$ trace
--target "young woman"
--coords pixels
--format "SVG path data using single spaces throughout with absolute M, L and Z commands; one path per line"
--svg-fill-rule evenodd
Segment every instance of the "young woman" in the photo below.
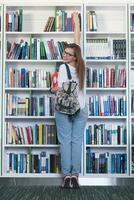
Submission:
M 84 85 L 85 79 L 85 65 L 81 54 L 81 50 L 79 45 L 80 43 L 80 27 L 78 13 L 74 11 L 73 15 L 74 23 L 74 42 L 76 43 L 67 44 L 67 45 L 64 50 L 63 55 L 63 63 L 67 63 L 69 67 L 71 73 L 72 79 L 78 83 L 79 89 L 78 94 L 78 98 L 80 105 L 80 112 L 79 112 L 72 118 L 65 114 L 63 114 L 57 111 L 55 111 L 56 122 L 58 138 L 60 144 L 61 162 L 61 167 L 64 178 L 63 177 L 63 182 L 62 187 L 67 188 L 79 188 L 78 176 L 81 171 L 81 154 L 83 137 L 85 125 L 87 120 L 88 114 L 87 108 L 85 102 L 85 91 L 84 93 L 85 87 L 85 83 Z M 62 87 L 62 83 L 68 81 L 67 73 L 65 64 L 62 64 L 59 69 L 58 78 L 58 84 L 59 85 L 54 88 L 52 88 L 53 92 L 54 92 L 58 91 L 59 87 Z

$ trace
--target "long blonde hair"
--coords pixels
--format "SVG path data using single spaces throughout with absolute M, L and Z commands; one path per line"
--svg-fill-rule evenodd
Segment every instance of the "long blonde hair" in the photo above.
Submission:
M 74 43 L 69 43 L 71 44 L 66 44 L 65 46 L 65 50 L 66 48 L 70 48 L 74 50 L 74 55 L 76 58 L 76 67 L 75 65 L 77 74 L 79 80 L 80 90 L 83 90 L 84 86 L 85 72 L 85 63 L 82 57 L 81 50 L 80 46 Z

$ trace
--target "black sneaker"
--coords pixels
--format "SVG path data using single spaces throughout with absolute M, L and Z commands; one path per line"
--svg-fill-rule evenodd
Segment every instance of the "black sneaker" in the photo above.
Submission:
M 70 182 L 71 180 L 69 175 L 68 175 L 64 177 L 62 185 L 62 188 L 70 188 Z
M 77 189 L 81 188 L 80 187 L 78 180 L 78 176 L 74 175 L 72 175 L 71 178 L 71 187 Z

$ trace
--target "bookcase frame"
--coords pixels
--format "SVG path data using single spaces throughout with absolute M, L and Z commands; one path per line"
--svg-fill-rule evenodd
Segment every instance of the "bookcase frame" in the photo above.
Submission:
M 6 67 L 8 67 L 12 65 L 19 66 L 19 67 L 25 65 L 25 66 L 36 65 L 38 69 L 41 65 L 54 65 L 57 63 L 55 62 L 61 62 L 61 60 L 7 60 L 6 57 L 6 53 L 3 56 L 3 68 L 4 66 L 3 75 L 3 129 L 3 147 L 2 161 L 3 159 L 2 166 L 2 175 L 5 177 L 59 177 L 62 175 L 60 174 L 51 173 L 45 174 L 39 174 L 32 173 L 28 174 L 24 173 L 20 174 L 14 173 L 8 173 L 10 174 L 5 173 L 6 164 L 5 158 L 6 152 L 10 152 L 11 151 L 15 152 L 17 151 L 21 151 L 21 149 L 25 149 L 30 148 L 38 152 L 40 149 L 40 151 L 45 149 L 47 151 L 57 151 L 57 148 L 59 148 L 59 145 L 14 145 L 6 144 L 6 133 L 5 122 L 7 121 L 12 122 L 27 121 L 31 123 L 32 120 L 39 122 L 41 121 L 42 122 L 46 120 L 49 122 L 53 121 L 55 117 L 51 116 L 50 117 L 44 116 L 23 116 L 6 116 L 5 113 L 6 108 L 5 101 L 5 93 L 10 92 L 16 93 L 18 92 L 22 93 L 22 94 L 31 90 L 31 91 L 47 93 L 49 89 L 33 88 L 5 88 L 5 79 L 6 75 L 5 73 Z M 48 9 L 53 11 L 55 8 L 59 8 L 68 10 L 73 13 L 73 10 L 78 10 L 82 13 L 83 9 L 83 5 L 82 4 L 74 3 L 70 5 L 68 2 L 67 4 L 61 3 L 57 3 L 55 7 L 51 2 L 50 4 L 46 3 L 32 4 L 26 4 L 26 5 L 22 3 L 16 5 L 15 3 L 9 3 L 4 5 L 4 28 L 5 26 L 6 28 L 6 11 L 9 10 L 13 10 L 21 8 L 23 8 L 25 13 L 25 9 L 31 11 L 29 12 L 40 11 L 44 11 Z M 59 38 L 59 40 L 66 38 L 72 41 L 73 41 L 73 32 L 45 32 L 41 31 L 41 26 L 39 31 L 35 31 L 33 27 L 34 22 L 34 20 L 40 20 L 40 17 L 36 19 L 34 17 L 36 16 L 31 16 L 32 21 L 33 23 L 31 26 L 33 29 L 33 31 L 26 31 L 26 27 L 24 28 L 25 30 L 21 32 L 6 32 L 5 28 L 3 29 L 4 35 L 4 52 L 6 52 L 6 43 L 7 39 L 10 38 L 15 40 L 15 38 L 27 37 L 31 34 L 36 37 L 40 37 L 43 38 L 48 37 L 55 38 Z M 81 21 L 81 29 L 82 27 L 81 36 L 81 43 L 83 44 L 83 18 Z M 43 25 L 45 27 L 46 22 L 44 22 Z M 82 167 L 81 174 L 82 176 L 83 169 Z M 45 13 L 44 15 L 44 19 L 46 17 Z M 82 47 L 82 53 L 83 51 L 83 46 Z M 30 12 L 29 15 L 31 14 Z M 55 14 L 54 12 L 53 15 Z M 25 19 L 26 20 L 29 18 Z M 83 167 L 83 162 L 82 165 Z
M 122 65 L 122 64 L 126 66 L 126 88 L 87 88 L 87 96 L 92 93 L 97 95 L 102 93 L 103 94 L 114 94 L 118 95 L 118 93 L 122 92 L 122 95 L 126 95 L 127 106 L 126 110 L 127 114 L 126 116 L 89 116 L 87 124 L 94 123 L 111 123 L 109 122 L 118 123 L 122 122 L 126 125 L 127 133 L 127 144 L 125 145 L 87 145 L 86 142 L 86 134 L 85 132 L 84 139 L 84 177 L 103 177 L 107 178 L 116 177 L 128 177 L 129 175 L 129 114 L 128 89 L 129 91 L 128 84 L 128 42 L 127 21 L 127 4 L 113 4 L 85 3 L 84 6 L 84 23 L 85 21 L 84 28 L 84 58 L 86 62 L 86 67 L 89 66 L 96 66 L 97 68 L 104 65 L 104 66 L 109 65 Z M 118 153 L 118 151 L 125 151 L 127 155 L 127 173 L 125 174 L 121 174 L 113 173 L 115 174 L 107 173 L 108 174 L 101 173 L 86 173 L 86 148 L 87 148 L 89 147 L 97 152 L 107 152 L 109 151 Z M 103 38 L 105 37 L 122 38 L 126 39 L 126 59 L 124 60 L 104 59 L 100 60 L 86 59 L 86 39 L 87 37 L 96 38 L 98 37 Z M 103 16 L 107 11 L 109 19 L 108 17 L 108 20 L 112 23 L 112 26 L 115 19 L 116 21 L 116 15 L 113 14 L 114 18 L 114 19 L 110 18 L 111 16 L 112 11 L 116 13 L 118 12 L 118 8 L 120 12 L 125 12 L 124 13 L 124 16 L 125 21 L 124 23 L 122 18 L 123 31 L 121 31 L 116 27 L 117 31 L 111 31 L 109 26 L 108 25 L 109 30 L 105 31 L 104 29 L 105 27 L 104 18 L 107 16 Z M 104 23 L 103 28 L 101 29 L 102 28 L 98 26 L 98 31 L 91 31 L 87 32 L 86 29 L 86 13 L 88 9 L 91 10 L 95 10 L 97 14 L 100 10 L 100 19 L 96 18 L 102 25 Z M 119 24 L 120 19 L 123 14 L 121 13 L 120 13 L 119 20 L 115 23 Z M 106 24 L 108 24 L 107 20 Z M 113 25 L 112 27 L 111 25 L 112 29 L 113 29 Z M 100 32 L 99 27 L 101 30 Z M 125 122 L 122 121 L 124 120 Z
M 130 138 L 130 149 L 129 147 L 130 159 L 129 165 L 130 171 L 130 176 L 133 177 L 134 177 L 134 173 L 132 173 L 132 149 L 134 149 L 134 144 L 132 144 L 132 136 L 134 133 L 132 131 L 132 124 L 134 124 L 134 115 L 133 117 L 131 107 L 132 101 L 131 96 L 132 98 L 132 92 L 134 95 L 134 86 L 132 86 L 132 81 L 133 83 L 132 76 L 133 73 L 132 72 L 134 69 L 134 59 L 132 59 L 131 55 L 132 49 L 131 45 L 132 39 L 132 37 L 134 42 L 134 31 L 131 31 L 131 22 L 132 24 L 131 18 L 131 14 L 134 13 L 134 4 L 128 4 L 128 26 L 129 42 L 129 120 L 130 124 L 129 122 Z M 134 172 L 134 169 L 133 170 Z
M 132 92 L 130 75 L 131 73 L 131 63 L 134 63 L 131 59 L 131 43 L 130 22 L 130 18 L 131 8 L 134 4 L 96 4 L 94 3 L 90 4 L 86 3 L 82 4 L 71 4 L 57 3 L 56 7 L 68 7 L 75 8 L 79 7 L 81 9 L 82 23 L 81 39 L 82 43 L 82 50 L 86 64 L 86 65 L 93 64 L 97 66 L 100 63 L 105 65 L 116 64 L 125 64 L 126 68 L 126 89 L 120 88 L 86 88 L 87 96 L 89 92 L 90 93 L 95 92 L 100 94 L 102 92 L 106 93 L 107 92 L 111 93 L 111 91 L 116 94 L 119 92 L 124 91 L 126 95 L 127 99 L 127 117 L 99 117 L 93 116 L 89 117 L 88 122 L 93 122 L 97 121 L 97 123 L 104 121 L 106 122 L 111 120 L 114 121 L 126 121 L 127 135 L 127 145 L 118 147 L 113 145 L 107 146 L 109 145 L 98 146 L 94 145 L 90 148 L 106 149 L 111 150 L 118 149 L 126 149 L 127 157 L 127 174 L 86 174 L 86 147 L 88 147 L 85 142 L 85 133 L 84 136 L 83 148 L 82 157 L 82 170 L 81 176 L 89 178 L 92 177 L 104 177 L 108 178 L 129 177 L 133 176 L 131 171 L 132 153 L 132 149 L 133 147 L 131 137 L 132 137 L 131 122 L 132 124 L 131 107 L 131 94 Z M 31 12 L 33 7 L 55 7 L 51 2 L 50 4 L 41 3 L 37 4 L 29 4 L 25 5 L 22 3 L 17 4 L 13 3 L 4 4 L 4 11 L 3 9 L 3 5 L 0 5 L 1 9 L 1 46 L 3 50 L 1 53 L 1 64 L 2 66 L 0 71 L 3 76 L 3 84 L 2 81 L 2 76 L 0 76 L 0 92 L 1 90 L 0 100 L 3 101 L 2 105 L 2 112 L 0 116 L 1 122 L 0 130 L 2 141 L 1 149 L 2 155 L 0 155 L 2 166 L 2 176 L 5 177 L 60 177 L 60 174 L 44 174 L 46 175 L 38 174 L 6 174 L 4 170 L 5 166 L 5 154 L 8 149 L 27 149 L 29 145 L 23 145 L 20 147 L 16 145 L 5 145 L 5 121 L 19 120 L 21 121 L 23 117 L 11 116 L 5 116 L 5 107 L 6 109 L 5 100 L 5 93 L 9 91 L 10 92 L 18 91 L 23 93 L 24 92 L 29 91 L 29 88 L 5 88 L 5 70 L 7 65 L 13 65 L 11 64 L 19 65 L 23 62 L 24 65 L 40 64 L 51 65 L 61 61 L 53 60 L 6 60 L 6 54 L 5 56 L 6 48 L 6 42 L 8 37 L 19 37 L 26 36 L 32 34 L 38 36 L 44 37 L 50 35 L 50 37 L 68 37 L 72 38 L 73 33 L 71 32 L 68 33 L 64 32 L 46 32 L 40 31 L 34 32 L 30 32 L 25 31 L 21 32 L 6 32 L 5 27 L 6 19 L 5 21 L 6 7 L 12 8 L 27 7 L 31 8 Z M 95 60 L 97 61 L 90 60 L 86 61 L 86 39 L 87 35 L 92 37 L 96 36 L 103 37 L 107 36 L 116 37 L 125 37 L 127 42 L 126 45 L 126 60 Z M 103 8 L 108 7 L 116 8 L 123 7 L 125 14 L 125 20 L 124 24 L 125 30 L 124 32 L 108 32 L 102 31 L 92 32 L 86 33 L 86 11 L 87 7 L 97 8 L 103 10 Z M 42 146 L 31 145 L 31 148 L 49 149 L 50 148 L 56 148 L 59 146 L 52 146 L 48 147 L 47 145 Z M 47 120 L 54 120 L 54 117 L 46 118 L 48 117 L 38 117 L 38 121 L 47 118 Z M 36 120 L 36 117 L 28 117 L 32 119 L 29 119 L 27 117 L 23 120 Z M 31 90 L 43 91 L 41 89 L 37 88 Z M 4 12 L 4 17 L 2 16 Z
M 2 68 L 3 64 L 3 4 L 0 4 L 0 9 L 1 21 L 1 25 L 0 30 L 1 28 L 0 35 L 0 74 L 2 74 L 3 66 Z M 3 126 L 2 121 L 2 108 L 1 106 L 0 113 L 0 176 L 2 176 L 2 124 Z M 0 102 L 2 102 L 2 76 L 0 76 Z

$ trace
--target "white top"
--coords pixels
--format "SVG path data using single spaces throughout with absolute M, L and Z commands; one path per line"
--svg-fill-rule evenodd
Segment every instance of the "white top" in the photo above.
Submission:
M 62 87 L 62 83 L 64 82 L 68 82 L 68 78 L 65 64 L 64 64 L 60 65 L 60 66 L 58 74 L 58 86 L 61 87 Z M 81 89 L 78 93 L 78 99 L 80 104 L 80 108 L 83 109 L 85 106 L 86 95 L 85 94 L 85 90 L 81 91 Z M 72 78 L 72 80 L 76 81 L 78 84 L 79 87 L 79 81 L 77 76 L 76 69 L 72 66 L 68 64 Z

